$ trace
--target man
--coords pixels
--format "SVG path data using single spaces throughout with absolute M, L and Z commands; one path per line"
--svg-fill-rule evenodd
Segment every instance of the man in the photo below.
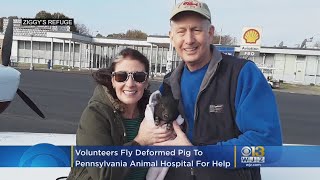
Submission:
M 177 52 L 183 61 L 173 72 L 165 76 L 163 83 L 167 83 L 170 87 L 175 99 L 179 100 L 179 110 L 185 120 L 185 134 L 176 123 L 173 123 L 177 136 L 174 140 L 157 144 L 161 145 L 195 146 L 208 145 L 282 145 L 282 137 L 279 117 L 275 97 L 264 76 L 254 63 L 250 61 L 222 54 L 212 44 L 214 33 L 214 26 L 211 25 L 211 14 L 208 6 L 204 3 L 194 0 L 185 0 L 175 7 L 170 17 L 171 23 L 171 29 L 169 34 L 171 41 Z M 171 168 L 166 175 L 166 179 L 207 179 L 246 180 L 255 179 L 261 179 L 259 168 L 228 169 L 218 168 Z
M 13 68 L 1 65 L 0 66 L 0 109 L 0 113 L 1 113 L 8 107 L 10 103 L 13 99 L 15 95 L 19 85 L 20 79 L 20 72 L 16 70 Z

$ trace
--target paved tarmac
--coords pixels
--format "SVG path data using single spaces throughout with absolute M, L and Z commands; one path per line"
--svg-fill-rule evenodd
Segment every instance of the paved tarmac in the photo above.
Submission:
M 320 86 L 303 85 L 297 84 L 281 84 L 280 88 L 278 89 L 274 89 L 274 91 L 283 92 L 291 93 L 296 94 L 300 94 L 315 95 L 319 95 L 320 97 Z
M 55 72 L 37 71 L 21 70 L 22 74 L 21 84 L 20 88 L 39 106 L 46 116 L 46 119 L 41 119 L 23 103 L 17 95 L 9 108 L 4 113 L 0 115 L 0 132 L 6 132 L 10 131 L 17 132 L 32 132 L 55 133 L 75 133 L 77 128 L 78 122 L 82 112 L 92 94 L 95 84 L 91 77 L 88 73 L 69 73 Z M 320 105 L 320 96 L 315 95 L 301 94 L 301 92 L 293 92 L 289 93 L 285 92 L 281 90 L 274 91 L 277 99 L 282 125 L 284 139 L 284 143 L 295 144 L 309 144 L 320 145 L 320 130 L 320 113 L 319 109 Z M 151 89 L 156 90 L 160 84 L 160 77 L 151 82 Z

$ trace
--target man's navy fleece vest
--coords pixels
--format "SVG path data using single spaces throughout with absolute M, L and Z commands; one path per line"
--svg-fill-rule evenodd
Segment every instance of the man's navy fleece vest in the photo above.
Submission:
M 238 59 L 232 56 L 224 55 L 222 60 L 221 60 L 215 73 L 205 90 L 201 92 L 196 105 L 197 111 L 195 118 L 193 136 L 193 144 L 196 146 L 218 144 L 216 143 L 238 137 L 241 133 L 238 128 L 235 121 L 235 101 L 238 78 L 241 68 L 249 61 L 242 59 Z M 177 179 L 177 178 L 185 180 L 191 179 L 204 180 L 261 180 L 259 168 L 226 169 L 222 168 L 195 168 L 192 170 L 189 168 L 175 168 L 174 170 L 170 169 L 165 179 Z M 179 109 L 180 113 L 184 116 L 183 106 L 180 101 Z M 194 175 L 193 177 L 191 174 L 191 170 Z
M 223 55 L 223 59 L 220 62 L 215 73 L 213 77 L 208 84 L 207 88 L 202 92 L 198 98 L 198 102 L 196 106 L 197 112 L 194 124 L 194 145 L 202 145 L 215 144 L 218 142 L 225 141 L 236 137 L 241 134 L 236 124 L 235 119 L 236 112 L 235 111 L 235 100 L 237 87 L 238 77 L 242 67 L 249 61 L 241 59 L 237 59 L 231 56 Z

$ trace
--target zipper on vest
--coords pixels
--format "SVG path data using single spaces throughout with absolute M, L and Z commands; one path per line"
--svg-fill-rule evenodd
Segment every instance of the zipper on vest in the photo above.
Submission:
M 195 103 L 195 107 L 194 112 L 195 110 L 194 117 L 194 123 L 193 128 L 194 126 L 193 130 L 192 135 L 193 133 L 193 137 L 195 137 L 194 134 L 195 130 L 194 132 L 195 127 L 195 123 L 198 117 L 199 112 L 198 109 L 198 104 L 199 98 L 201 95 L 205 90 L 204 88 L 202 91 L 200 91 L 198 95 Z
M 194 113 L 194 126 L 195 128 L 195 123 L 198 116 L 198 104 L 199 98 L 204 91 L 205 91 L 208 86 L 209 86 L 210 82 L 208 82 L 207 84 L 206 82 L 205 88 L 204 86 L 201 90 L 201 87 L 196 99 Z M 215 77 L 216 72 L 220 65 L 220 62 L 218 62 L 217 67 L 215 72 L 210 76 L 209 81 L 213 81 L 214 75 Z M 193 131 L 193 138 L 194 136 L 194 129 Z

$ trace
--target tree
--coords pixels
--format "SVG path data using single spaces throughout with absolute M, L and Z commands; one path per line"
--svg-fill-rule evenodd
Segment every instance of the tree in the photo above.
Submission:
M 140 30 L 129 30 L 125 33 L 116 33 L 110 34 L 106 37 L 112 38 L 121 39 L 147 39 L 147 37 L 148 35 Z
M 127 37 L 125 38 L 134 39 L 147 39 L 147 37 L 148 35 L 140 30 L 128 30 L 125 35 Z
M 95 36 L 98 38 L 100 38 L 105 37 L 99 33 Z
M 75 26 L 77 30 L 77 31 L 79 34 L 90 35 L 90 33 L 88 32 L 90 32 L 88 28 L 83 24 L 76 23 Z
M 228 45 L 232 45 L 236 44 L 235 39 L 236 38 L 229 36 L 231 35 L 221 35 L 217 34 L 214 36 L 213 43 L 213 44 L 217 44 Z
M 52 19 L 52 14 L 43 10 L 39 12 L 38 12 L 35 17 L 37 19 Z
M 122 39 L 126 38 L 125 37 L 125 34 L 123 33 L 115 33 L 107 35 L 108 38 Z
M 57 19 L 68 19 L 70 18 L 62 13 L 57 12 L 52 14 L 52 18 Z
M 320 41 L 316 41 L 318 42 L 315 42 L 314 47 L 319 48 L 320 48 Z

